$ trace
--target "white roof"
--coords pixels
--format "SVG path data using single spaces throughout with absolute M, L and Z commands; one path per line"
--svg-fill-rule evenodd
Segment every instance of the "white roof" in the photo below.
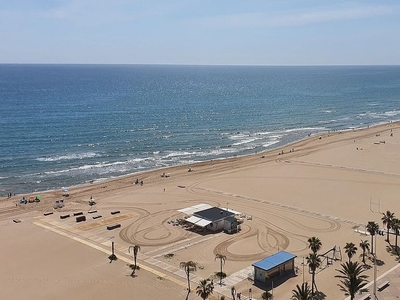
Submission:
M 177 211 L 187 214 L 185 215 L 192 215 L 196 212 L 204 210 L 212 207 L 211 205 L 203 203 L 202 203 L 200 204 L 199 204 L 185 208 L 184 208 Z
M 191 223 L 193 224 L 197 224 L 195 223 L 203 219 L 200 218 L 195 216 L 192 216 L 187 219 L 186 220 L 186 221 Z
M 201 219 L 197 222 L 196 222 L 195 226 L 196 224 L 196 226 L 205 227 L 211 223 L 213 222 L 205 219 Z
M 197 226 L 204 227 L 213 222 L 211 221 L 194 216 L 192 216 L 187 219 L 186 220 L 186 221 L 191 223 Z
M 236 214 L 234 215 L 239 215 L 242 213 L 237 211 L 236 211 L 232 209 L 226 208 L 220 208 L 223 210 L 228 210 L 226 211 Z

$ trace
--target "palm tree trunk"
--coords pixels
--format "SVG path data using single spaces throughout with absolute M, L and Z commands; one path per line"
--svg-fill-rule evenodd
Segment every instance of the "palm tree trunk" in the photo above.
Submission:
M 315 278 L 315 271 L 313 271 L 312 276 L 312 296 L 314 296 L 314 292 Z
M 222 258 L 220 261 L 220 286 L 222 286 Z
M 188 292 L 190 293 L 191 292 L 190 287 L 190 277 L 189 273 L 190 275 L 189 271 L 189 267 L 186 271 L 187 278 L 188 284 Z
M 134 259 L 134 267 L 136 270 L 137 262 L 137 257 L 135 254 Z
M 365 249 L 363 249 L 363 253 L 362 258 L 363 263 L 365 266 Z
M 387 226 L 387 240 L 390 245 L 389 236 L 389 226 Z
M 371 254 L 374 254 L 374 249 L 373 251 L 374 247 L 373 238 L 375 236 L 371 235 Z

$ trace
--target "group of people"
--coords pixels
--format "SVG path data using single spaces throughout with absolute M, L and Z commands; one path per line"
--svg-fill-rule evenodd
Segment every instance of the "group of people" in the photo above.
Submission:
M 136 179 L 135 184 L 135 185 L 140 184 L 142 187 L 144 183 L 143 180 L 139 182 L 139 179 Z

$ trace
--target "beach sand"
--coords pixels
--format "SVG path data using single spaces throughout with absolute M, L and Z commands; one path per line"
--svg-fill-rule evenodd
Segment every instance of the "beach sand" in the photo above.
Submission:
M 217 252 L 227 256 L 223 271 L 228 275 L 222 287 L 215 280 L 214 300 L 224 295 L 229 300 L 232 285 L 247 299 L 251 287 L 253 299 L 261 299 L 262 288 L 246 278 L 252 273 L 252 263 L 282 250 L 296 254 L 295 264 L 298 270 L 297 275 L 274 287 L 274 299 L 289 299 L 296 284 L 312 280 L 307 267 L 303 268 L 303 258 L 309 254 L 307 239 L 316 235 L 322 242 L 321 254 L 339 246 L 344 262 L 348 260 L 343 248 L 349 241 L 359 246 L 361 239 L 371 239 L 362 233 L 368 221 L 377 221 L 382 228 L 381 216 L 387 209 L 399 215 L 397 202 L 400 194 L 400 123 L 391 123 L 361 130 L 320 134 L 282 148 L 246 156 L 157 170 L 69 189 L 69 197 L 62 197 L 62 191 L 44 192 L 40 203 L 17 204 L 22 195 L 0 200 L 0 220 L 1 255 L 0 288 L 3 299 L 186 299 L 187 283 L 185 273 L 179 267 L 180 262 L 192 260 L 199 264 L 198 270 L 191 275 L 191 292 L 187 299 L 199 299 L 194 291 L 200 280 L 208 277 L 219 271 L 219 262 L 214 259 Z M 232 209 L 246 215 L 240 233 L 228 234 L 224 232 L 201 234 L 173 225 L 170 221 L 185 217 L 177 210 L 201 203 Z M 316 282 L 318 289 L 326 299 L 346 299 L 338 286 L 337 271 L 340 267 L 340 259 L 329 266 L 324 259 L 321 269 L 317 269 Z M 396 258 L 386 251 L 385 236 L 377 236 L 377 256 L 382 262 L 378 267 L 378 277 L 399 263 Z M 129 245 L 140 245 L 136 277 L 131 277 L 132 254 L 128 252 Z M 76 223 L 73 213 L 82 211 L 86 217 L 86 222 Z M 64 198 L 65 208 L 53 209 L 55 200 Z M 113 241 L 118 259 L 110 263 L 111 245 Z M 106 225 L 121 223 L 121 228 L 107 230 Z M 90 207 L 88 202 L 92 195 L 97 204 Z M 373 281 L 373 267 L 365 272 Z M 359 249 L 353 260 L 361 261 Z M 144 182 L 143 186 L 134 183 L 136 179 Z M 72 216 L 63 220 L 60 216 L 68 214 Z M 168 173 L 170 177 L 161 177 L 161 173 Z M 98 211 L 89 215 L 89 209 Z M 99 219 L 92 218 L 101 215 Z

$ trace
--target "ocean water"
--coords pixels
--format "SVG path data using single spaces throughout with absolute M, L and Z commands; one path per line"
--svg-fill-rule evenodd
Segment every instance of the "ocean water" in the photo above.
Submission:
M 9 193 L 26 193 L 67 187 L 162 167 L 249 154 L 281 146 L 321 132 L 359 128 L 400 119 L 400 66 L 358 66 L 294 67 L 132 65 L 0 65 L 0 196 Z

